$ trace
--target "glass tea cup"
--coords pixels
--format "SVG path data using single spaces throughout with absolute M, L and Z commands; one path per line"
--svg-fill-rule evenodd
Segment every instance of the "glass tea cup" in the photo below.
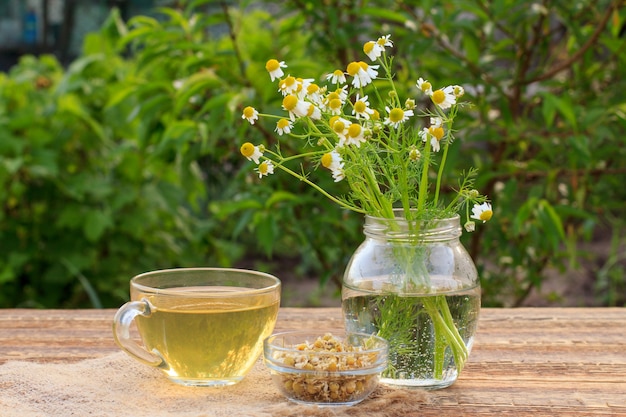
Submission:
M 161 369 L 174 383 L 190 386 L 221 386 L 237 384 L 250 371 L 262 352 L 263 340 L 271 334 L 275 325 L 279 308 L 281 284 L 279 279 L 269 274 L 248 270 L 224 268 L 181 268 L 148 272 L 134 277 L 130 282 L 131 300 L 118 309 L 113 322 L 113 333 L 116 343 L 133 358 L 145 364 Z M 130 328 L 134 321 L 143 345 L 132 339 Z

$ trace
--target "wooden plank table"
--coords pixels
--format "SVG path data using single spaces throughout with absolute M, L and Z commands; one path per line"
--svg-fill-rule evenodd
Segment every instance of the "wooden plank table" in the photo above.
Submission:
M 418 416 L 597 416 L 601 415 L 626 416 L 626 308 L 523 308 L 519 309 L 482 309 L 478 334 L 468 363 L 458 381 L 451 387 L 431 393 L 437 401 L 420 407 Z M 12 360 L 52 363 L 75 362 L 83 359 L 100 357 L 119 351 L 112 338 L 111 325 L 114 310 L 36 310 L 0 309 L 0 364 Z M 275 331 L 294 329 L 338 329 L 342 328 L 341 313 L 338 308 L 282 308 Z

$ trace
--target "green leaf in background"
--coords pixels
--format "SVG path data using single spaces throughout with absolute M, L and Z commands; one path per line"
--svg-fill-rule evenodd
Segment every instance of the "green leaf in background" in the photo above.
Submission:
M 358 11 L 365 16 L 372 16 L 378 19 L 383 19 L 394 22 L 402 24 L 406 23 L 407 17 L 402 13 L 400 13 L 387 8 L 373 7 L 363 7 Z
M 265 205 L 265 209 L 271 209 L 275 205 L 281 202 L 286 201 L 290 201 L 292 202 L 297 201 L 300 199 L 297 195 L 290 192 L 284 191 L 277 191 L 272 193 L 270 197 L 266 200 Z
M 190 104 L 194 96 L 202 92 L 206 93 L 216 87 L 220 87 L 224 84 L 223 80 L 220 80 L 212 70 L 206 70 L 192 75 L 183 82 L 181 87 L 177 90 L 173 112 L 177 115 L 186 107 Z M 203 98 L 200 98 L 198 104 L 202 104 Z
M 537 209 L 537 216 L 543 233 L 543 237 L 550 242 L 553 250 L 557 251 L 560 245 L 565 239 L 565 235 L 561 219 L 560 217 L 550 203 L 547 200 L 543 199 L 539 201 Z
M 107 229 L 113 225 L 111 216 L 109 212 L 102 210 L 92 209 L 87 212 L 85 216 L 83 230 L 86 238 L 92 242 L 96 242 L 103 234 Z
M 478 43 L 478 39 L 471 35 L 472 34 L 468 34 L 463 37 L 463 49 L 465 53 L 467 59 L 471 62 L 476 63 L 480 60 L 481 54 L 480 48 Z
M 190 120 L 183 120 L 181 121 L 176 121 L 170 124 L 165 131 L 161 140 L 151 157 L 153 158 L 158 156 L 169 150 L 174 150 L 181 153 L 184 149 L 184 146 L 195 139 L 198 133 L 198 129 L 196 123 Z
M 545 92 L 542 95 L 544 102 L 542 110 L 546 124 L 549 126 L 553 125 L 555 116 L 557 112 L 561 114 L 567 122 L 574 130 L 578 130 L 578 123 L 572 102 L 568 97 L 557 97 L 556 95 Z
M 415 79 L 425 77 L 435 85 L 464 85 L 468 106 L 458 113 L 455 136 L 461 145 L 449 154 L 448 165 L 455 173 L 470 160 L 479 170 L 475 188 L 488 195 L 497 214 L 476 233 L 462 235 L 483 277 L 483 305 L 521 305 L 528 293 L 544 296 L 536 289 L 575 258 L 578 272 L 605 280 L 592 283 L 598 303 L 626 304 L 621 263 L 608 262 L 596 243 L 614 234 L 619 249 L 626 243 L 624 164 L 626 157 L 626 39 L 622 34 L 626 6 L 610 0 L 590 2 L 548 2 L 531 4 L 523 0 L 427 0 L 416 2 L 373 0 L 358 2 L 312 0 L 280 3 L 248 0 L 218 4 L 213 0 L 195 0 L 123 22 L 115 11 L 99 30 L 86 35 L 78 57 L 62 65 L 53 55 L 23 56 L 0 80 L 0 307 L 116 307 L 127 300 L 127 279 L 141 271 L 185 265 L 255 265 L 280 269 L 284 259 L 299 266 L 288 273 L 339 284 L 346 260 L 362 239 L 362 218 L 321 202 L 320 195 L 278 172 L 260 180 L 238 149 L 245 140 L 274 149 L 277 139 L 273 120 L 260 120 L 253 127 L 241 120 L 241 109 L 250 104 L 264 114 L 281 108 L 274 83 L 269 82 L 264 65 L 268 57 L 286 61 L 290 74 L 310 78 L 363 58 L 362 42 L 390 34 L 398 70 L 398 97 L 428 100 L 416 94 Z M 328 176 L 320 176 L 322 187 L 339 195 L 345 190 Z M 296 137 L 282 142 L 280 151 L 287 155 L 304 143 Z M 454 189 L 457 179 L 454 173 L 442 189 Z M 73 273 L 60 261 L 70 261 Z
M 83 103 L 79 97 L 73 94 L 59 96 L 58 102 L 59 112 L 66 112 L 76 117 L 84 122 L 89 126 L 96 137 L 103 141 L 107 141 L 107 137 L 103 128 L 89 113 L 83 105 Z
M 258 245 L 268 257 L 272 255 L 276 240 L 278 227 L 275 216 L 271 216 L 267 213 L 263 212 L 259 212 L 254 216 L 254 220 L 256 241 Z

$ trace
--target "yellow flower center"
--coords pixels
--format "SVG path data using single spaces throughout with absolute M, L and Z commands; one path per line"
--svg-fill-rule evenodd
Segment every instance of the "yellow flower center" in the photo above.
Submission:
M 240 151 L 242 155 L 248 158 L 249 157 L 251 157 L 254 153 L 254 145 L 248 141 L 241 146 Z
M 347 67 L 347 73 L 351 76 L 356 76 L 361 68 L 360 64 L 357 62 L 351 62 Z
M 318 92 L 320 88 L 319 87 L 318 85 L 314 84 L 310 84 L 307 88 L 307 94 L 313 94 Z
M 348 130 L 348 134 L 349 136 L 354 138 L 358 137 L 361 133 L 362 129 L 360 125 L 355 123 L 354 123 L 352 124 L 351 124 Z
M 329 108 L 336 110 L 341 108 L 342 104 L 341 100 L 337 98 L 333 99 L 329 102 Z
M 243 109 L 243 114 L 246 118 L 250 118 L 254 116 L 254 108 L 249 106 L 248 106 Z
M 340 116 L 336 115 L 334 116 L 332 116 L 329 120 L 329 126 L 332 128 L 337 120 L 339 120 Z
M 302 91 L 303 85 L 303 80 L 302 78 L 298 78 L 296 79 L 297 83 L 296 90 L 298 92 Z
M 360 61 L 358 62 L 360 63 L 358 63 L 361 68 L 365 71 L 367 71 L 369 67 L 369 66 L 366 62 Z
M 409 154 L 409 159 L 412 161 L 418 161 L 421 155 L 418 149 L 414 146 L 413 145 L 410 149 Z
M 313 115 L 316 109 L 316 107 L 312 104 L 310 104 L 308 109 L 307 112 L 307 116 L 309 116 L 309 117 Z
M 331 153 L 327 153 L 323 155 L 321 159 L 321 163 L 325 168 L 329 168 L 331 166 L 332 162 L 332 155 Z
M 291 94 L 286 96 L 283 100 L 283 106 L 287 111 L 291 111 L 295 109 L 297 104 L 298 100 L 297 96 Z
M 277 122 L 277 127 L 280 129 L 284 129 L 288 127 L 289 126 L 289 122 L 287 119 L 283 118 Z
M 486 221 L 490 220 L 493 214 L 492 210 L 485 210 L 479 216 L 481 220 Z
M 365 112 L 367 108 L 366 104 L 362 101 L 358 100 L 360 101 L 356 101 L 354 105 L 354 108 L 357 113 L 363 113 Z
M 343 133 L 345 129 L 345 124 L 340 120 L 336 120 L 332 125 L 332 129 L 337 133 L 341 134 Z
M 331 103 L 329 102 L 335 99 L 340 99 L 340 95 L 338 93 L 334 92 L 331 92 L 327 94 L 326 98 L 326 102 Z
M 288 88 L 292 86 L 296 83 L 296 81 L 295 77 L 291 76 L 287 76 L 281 83 L 281 88 L 284 89 Z
M 445 100 L 445 93 L 441 90 L 437 90 L 433 92 L 432 96 L 432 100 L 435 104 L 439 105 L 443 103 Z
M 443 138 L 444 134 L 444 129 L 441 127 L 435 127 L 431 126 L 429 129 L 430 134 L 436 138 L 439 141 Z
M 380 120 L 380 114 L 376 109 L 372 109 L 373 111 L 373 112 L 370 116 L 371 119 L 375 121 L 376 120 Z
M 261 162 L 258 166 L 258 172 L 262 174 L 267 174 L 268 172 L 268 166 L 267 162 Z
M 333 72 L 333 74 L 334 76 L 339 77 L 343 76 L 343 71 L 342 71 L 338 69 Z
M 363 52 L 364 50 L 365 54 L 369 54 L 374 48 L 375 47 L 375 43 L 374 41 L 370 41 L 366 43 L 365 43 L 363 47 Z
M 432 84 L 429 82 L 423 82 L 421 86 L 422 91 L 425 92 L 429 91 L 432 87 Z
M 395 108 L 390 111 L 389 115 L 389 119 L 392 123 L 396 123 L 401 122 L 404 118 L 404 111 L 399 108 Z
M 271 59 L 267 61 L 265 67 L 268 72 L 272 72 L 279 69 L 280 68 L 280 64 L 278 60 L 274 59 Z

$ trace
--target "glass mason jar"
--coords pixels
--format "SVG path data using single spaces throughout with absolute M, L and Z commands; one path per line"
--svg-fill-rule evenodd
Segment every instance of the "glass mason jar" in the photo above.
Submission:
M 347 331 L 375 334 L 388 340 L 390 344 L 389 364 L 380 381 L 387 384 L 435 389 L 447 387 L 455 382 L 467 359 L 472 346 L 479 316 L 481 291 L 474 262 L 459 240 L 461 234 L 460 217 L 428 221 L 407 221 L 400 210 L 394 219 L 366 216 L 364 228 L 365 239 L 352 256 L 344 274 L 342 289 L 342 310 Z

